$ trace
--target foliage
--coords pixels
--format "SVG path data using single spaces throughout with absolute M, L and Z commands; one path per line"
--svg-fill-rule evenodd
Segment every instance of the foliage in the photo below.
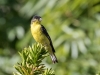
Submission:
M 41 75 L 39 74 L 46 75 L 54 75 L 54 72 L 50 69 L 46 68 L 48 69 L 46 69 L 44 64 L 41 64 L 42 60 L 46 57 L 47 57 L 47 50 L 45 50 L 41 44 L 36 44 L 32 45 L 32 47 L 29 47 L 22 50 L 22 52 L 19 52 L 20 55 L 22 59 L 21 63 L 17 63 L 17 65 L 15 65 L 15 67 L 18 72 L 17 72 L 13 75 Z

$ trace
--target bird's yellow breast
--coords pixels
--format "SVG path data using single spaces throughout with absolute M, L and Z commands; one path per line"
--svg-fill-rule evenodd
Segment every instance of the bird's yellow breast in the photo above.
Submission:
M 37 24 L 31 24 L 31 31 L 32 35 L 36 41 L 37 42 L 41 43 L 42 44 L 50 44 L 49 40 L 48 39 L 42 31 L 41 29 L 41 25 Z

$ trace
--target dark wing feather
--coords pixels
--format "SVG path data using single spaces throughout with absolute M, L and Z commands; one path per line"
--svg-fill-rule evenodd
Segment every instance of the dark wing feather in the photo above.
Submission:
M 50 46 L 52 47 L 52 51 L 55 52 L 52 42 L 52 41 L 48 33 L 47 32 L 47 31 L 43 25 L 41 25 L 41 29 L 42 31 L 46 36 L 49 40 L 50 42 Z

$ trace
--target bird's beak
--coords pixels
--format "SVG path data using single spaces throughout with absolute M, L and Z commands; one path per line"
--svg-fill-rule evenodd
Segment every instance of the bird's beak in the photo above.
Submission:
M 39 18 L 39 21 L 42 21 L 42 18 Z

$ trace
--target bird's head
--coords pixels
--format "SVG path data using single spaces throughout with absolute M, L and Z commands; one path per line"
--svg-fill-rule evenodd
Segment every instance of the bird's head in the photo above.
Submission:
M 34 16 L 31 21 L 31 23 L 40 23 L 42 19 L 40 16 Z

